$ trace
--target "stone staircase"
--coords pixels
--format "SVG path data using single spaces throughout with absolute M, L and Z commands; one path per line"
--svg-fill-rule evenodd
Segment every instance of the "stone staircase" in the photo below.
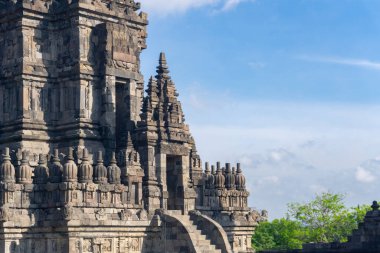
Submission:
M 194 246 L 196 253 L 222 253 L 221 249 L 216 249 L 216 246 L 213 244 L 211 242 L 203 232 L 199 229 L 198 228 L 190 218 L 190 215 L 182 215 L 181 211 L 166 211 L 168 215 L 169 215 L 173 217 L 182 223 L 183 226 L 188 230 L 189 234 L 190 237 L 194 245 Z

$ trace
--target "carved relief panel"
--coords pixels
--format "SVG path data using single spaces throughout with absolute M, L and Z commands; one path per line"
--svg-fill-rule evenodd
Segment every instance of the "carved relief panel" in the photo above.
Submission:
M 107 25 L 107 51 L 109 49 L 107 62 L 109 67 L 137 72 L 139 71 L 139 62 L 138 58 L 141 51 L 141 47 L 139 45 L 139 32 L 124 25 L 109 24 L 111 25 Z
M 0 92 L 2 95 L 0 102 L 1 104 L 2 102 L 2 110 L 3 116 L 2 120 L 6 122 L 7 121 L 16 119 L 18 115 L 18 113 L 21 109 L 20 101 L 21 95 L 21 90 L 18 86 L 14 85 L 10 85 L 12 86 L 3 86 L 2 88 L 2 92 Z
M 141 252 L 142 248 L 142 244 L 143 242 L 142 238 L 138 237 L 127 237 L 123 242 L 121 250 L 121 252 L 136 253 L 137 253 Z
M 115 253 L 120 251 L 116 251 L 116 248 L 114 243 L 114 239 L 108 238 L 84 238 L 82 242 L 82 251 L 79 252 L 86 253 Z
M 80 60 L 83 61 L 88 62 L 92 62 L 93 58 L 92 56 L 92 52 L 90 50 L 90 44 L 91 28 L 84 26 L 80 26 L 80 49 L 79 47 L 80 53 Z
M 1 65 L 0 72 L 0 76 L 10 77 L 15 74 L 20 74 L 13 72 L 15 67 L 20 65 L 16 64 L 21 56 L 22 58 L 22 44 L 18 43 L 18 41 L 22 41 L 22 34 L 15 30 L 11 31 L 6 31 L 0 34 L 1 39 L 0 40 L 0 61 Z
M 62 68 L 67 67 L 67 66 L 71 61 L 71 59 L 70 50 L 67 50 L 67 45 L 70 45 L 72 36 L 71 32 L 68 28 L 67 30 L 63 31 L 56 35 L 57 51 L 56 57 L 57 61 L 57 68 Z
M 73 110 L 78 107 L 77 104 L 78 104 L 77 100 L 80 95 L 77 87 L 76 87 L 69 82 L 67 82 L 62 85 L 60 93 L 61 109 L 61 111 L 69 111 Z

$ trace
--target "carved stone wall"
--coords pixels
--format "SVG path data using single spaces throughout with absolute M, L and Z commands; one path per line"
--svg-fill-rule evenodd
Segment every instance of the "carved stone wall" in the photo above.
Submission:
M 95 1 L 22 1 L 13 2 L 2 0 L 2 17 L 0 21 L 0 97 L 3 102 L 0 106 L 0 148 L 7 146 L 15 149 L 19 148 L 26 149 L 36 153 L 46 153 L 54 147 L 66 148 L 72 146 L 86 147 L 91 150 L 104 149 L 107 157 L 116 147 L 116 140 L 121 139 L 118 149 L 127 143 L 125 136 L 128 131 L 132 131 L 139 117 L 142 99 L 143 79 L 139 69 L 140 52 L 145 48 L 146 26 L 146 14 L 135 14 L 139 6 L 132 2 L 116 2 L 105 3 L 99 0 Z M 124 99 L 117 101 L 115 97 L 115 87 L 120 85 L 127 90 Z M 120 128 L 121 123 L 116 120 L 116 113 L 127 122 L 132 122 Z M 22 8 L 24 15 L 17 15 Z M 127 104 L 124 108 L 120 103 Z

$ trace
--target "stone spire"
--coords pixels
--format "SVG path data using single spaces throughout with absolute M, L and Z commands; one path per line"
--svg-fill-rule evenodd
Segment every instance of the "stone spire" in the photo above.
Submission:
M 235 177 L 235 182 L 237 190 L 245 190 L 246 188 L 246 181 L 245 177 L 242 172 L 240 163 L 238 163 L 237 166 L 237 173 Z
M 115 152 L 112 152 L 112 157 L 110 163 L 110 164 L 107 169 L 108 169 L 108 182 L 111 184 L 120 184 L 121 182 L 121 170 L 117 165 L 116 157 L 115 156 Z
M 225 178 L 226 182 L 225 180 L 226 188 L 229 189 L 234 189 L 235 187 L 235 176 L 232 174 L 231 167 L 230 163 L 226 163 Z
M 127 148 L 120 155 L 121 161 L 120 159 L 118 160 L 119 164 L 121 167 L 121 182 L 124 184 L 128 184 L 128 177 L 130 173 L 130 172 L 134 171 L 139 170 L 141 169 L 140 159 L 140 155 L 139 154 L 136 150 L 132 141 L 132 138 L 130 133 L 128 131 L 128 134 L 127 139 L 128 137 Z
M 67 158 L 67 161 L 64 166 L 63 171 L 63 181 L 66 182 L 76 182 L 77 180 L 78 167 L 77 166 L 74 161 L 73 152 L 73 147 L 72 149 L 70 146 L 69 151 Z
M 49 176 L 49 169 L 47 166 L 46 156 L 42 154 L 39 155 L 39 159 L 38 166 L 35 168 L 34 173 L 34 183 L 39 184 L 44 184 L 48 182 Z
M 163 120 L 163 113 L 164 109 L 160 104 L 162 105 L 165 99 L 164 85 L 166 81 L 172 79 L 170 78 L 165 54 L 161 51 L 159 59 L 159 64 L 156 71 L 157 73 L 156 77 L 151 76 L 149 80 L 148 85 L 146 91 L 147 95 L 144 100 L 142 111 L 141 119 L 147 121 L 155 120 L 155 121 L 159 120 Z M 152 113 L 155 112 L 155 115 Z
M 152 77 L 151 76 L 148 83 L 148 87 L 146 90 L 147 95 L 144 99 L 143 101 L 142 112 L 140 116 L 142 121 L 146 122 L 149 122 L 153 120 L 153 107 L 152 103 L 157 104 L 158 100 L 158 96 L 157 81 Z
M 19 167 L 19 171 L 17 181 L 21 184 L 28 184 L 32 183 L 32 170 L 30 166 L 29 167 L 29 163 L 26 151 L 23 151 L 22 153 L 22 157 L 21 164 Z
M 93 174 L 93 168 L 89 161 L 88 152 L 89 151 L 85 148 L 83 151 L 82 163 L 81 164 L 78 171 L 79 173 L 79 180 L 77 180 L 81 183 L 90 183 L 92 182 Z
M 147 125 L 156 126 L 159 138 L 165 140 L 182 141 L 180 142 L 192 143 L 192 138 L 189 132 L 189 128 L 184 122 L 184 115 L 182 110 L 182 106 L 178 99 L 178 95 L 174 83 L 169 75 L 169 69 L 165 54 L 161 52 L 159 59 L 159 63 L 157 67 L 155 78 L 151 77 L 149 81 L 147 90 L 146 91 L 147 94 L 144 100 L 141 117 L 142 121 Z
M 210 169 L 209 164 L 207 161 L 205 164 L 205 178 L 206 188 L 212 188 L 214 184 L 214 176 L 211 172 Z
M 150 98 L 155 101 L 158 101 L 158 94 L 159 92 L 157 84 L 157 81 L 152 75 L 149 80 L 148 85 L 146 91 L 146 92 Z
M 49 170 L 50 182 L 53 183 L 60 183 L 62 179 L 63 167 L 60 161 L 58 148 L 54 150 L 54 155 L 52 161 L 52 165 L 49 167 L 50 171 Z
M 127 136 L 127 149 L 130 150 L 134 150 L 134 145 L 133 145 L 131 133 L 128 131 Z
M 157 73 L 156 78 L 159 79 L 163 77 L 166 78 L 170 79 L 170 76 L 168 75 L 170 71 L 169 70 L 166 59 L 166 56 L 164 52 L 161 52 L 159 58 L 159 64 L 156 71 Z
M 224 176 L 220 167 L 220 162 L 217 162 L 217 167 L 216 174 L 214 178 L 215 178 L 215 188 L 219 189 L 223 189 L 225 186 L 225 176 Z
M 99 151 L 98 153 L 98 157 L 97 164 L 94 170 L 94 182 L 96 183 L 100 183 L 104 184 L 107 183 L 107 169 L 104 165 L 103 162 L 103 158 L 102 151 Z
M 11 159 L 9 153 L 9 148 L 5 148 L 5 154 L 3 155 L 3 159 L 0 170 L 0 181 L 8 183 L 15 182 L 15 169 L 12 163 L 11 164 Z

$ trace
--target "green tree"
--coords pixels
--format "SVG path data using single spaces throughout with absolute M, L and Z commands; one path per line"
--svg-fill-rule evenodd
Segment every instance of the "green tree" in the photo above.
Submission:
M 369 205 L 364 205 L 351 208 L 347 208 L 344 204 L 344 194 L 323 193 L 317 196 L 311 201 L 307 203 L 292 203 L 288 205 L 288 218 L 277 219 L 270 222 L 264 222 L 260 223 L 254 234 L 252 241 L 253 246 L 256 250 L 287 249 L 297 249 L 302 248 L 302 244 L 313 242 L 325 243 L 338 241 L 343 242 L 347 241 L 347 237 L 351 234 L 353 229 L 357 228 L 359 222 L 363 221 L 366 213 L 371 209 Z
M 347 236 L 351 234 L 352 230 L 357 226 L 358 222 L 362 220 L 369 207 L 367 206 L 360 206 L 350 209 L 346 208 L 343 201 L 345 196 L 343 194 L 323 193 L 316 196 L 315 199 L 306 204 L 294 203 L 288 205 L 288 214 L 297 221 L 301 222 L 304 227 L 308 230 L 308 237 L 306 242 L 328 243 L 329 242 L 342 242 L 347 240 Z
M 252 243 L 254 247 L 257 251 L 262 250 L 272 249 L 281 250 L 294 249 L 298 249 L 302 248 L 303 238 L 306 233 L 305 229 L 302 227 L 300 222 L 283 218 L 281 219 L 276 219 L 271 222 L 262 222 L 256 230 L 255 234 L 252 239 Z
M 372 208 L 368 205 L 358 205 L 357 207 L 353 207 L 347 210 L 343 213 L 343 215 L 336 217 L 336 222 L 341 225 L 337 227 L 336 226 L 338 236 L 337 240 L 341 242 L 346 242 L 348 238 L 347 237 L 351 234 L 353 230 L 357 228 L 359 223 L 363 221 L 366 214 Z

